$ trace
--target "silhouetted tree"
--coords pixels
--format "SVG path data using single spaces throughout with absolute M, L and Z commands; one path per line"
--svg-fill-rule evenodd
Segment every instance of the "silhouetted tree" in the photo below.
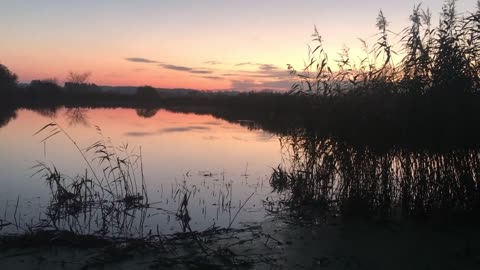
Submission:
M 154 99 L 158 97 L 159 95 L 156 89 L 150 86 L 144 86 L 142 87 L 138 87 L 135 95 L 136 95 L 137 98 L 144 99 Z
M 0 65 L 0 90 L 11 89 L 15 87 L 17 83 L 17 79 L 18 79 L 17 75 L 13 73 L 5 66 L 1 64 Z
M 29 90 L 30 90 L 32 95 L 36 97 L 40 96 L 41 97 L 50 98 L 55 97 L 61 94 L 62 89 L 61 88 L 57 83 L 57 79 L 46 79 L 42 80 L 34 80 L 30 83 Z
M 91 73 L 90 72 L 86 72 L 82 73 L 74 72 L 70 71 L 67 76 L 67 78 L 66 82 L 77 84 L 86 84 L 91 75 Z

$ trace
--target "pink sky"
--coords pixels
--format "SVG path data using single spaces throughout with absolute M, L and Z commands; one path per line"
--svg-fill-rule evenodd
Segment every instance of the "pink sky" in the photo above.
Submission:
M 175 88 L 254 90 L 263 89 L 288 89 L 293 80 L 286 70 L 286 64 L 292 64 L 298 68 L 302 67 L 315 24 L 318 28 L 333 59 L 337 51 L 345 44 L 352 48 L 352 53 L 358 53 L 360 46 L 357 38 L 369 38 L 375 33 L 375 19 L 381 8 L 390 22 L 390 29 L 396 33 L 408 25 L 408 18 L 411 8 L 420 1 L 407 0 L 394 2 L 383 0 L 365 1 L 347 0 L 328 1 L 322 0 L 284 1 L 267 0 L 263 1 L 243 0 L 221 1 L 217 0 L 199 1 L 190 0 L 168 1 L 141 0 L 137 1 L 71 1 L 49 0 L 42 1 L 16 0 L 5 0 L 0 9 L 0 32 L 4 35 L 0 44 L 0 62 L 18 74 L 21 82 L 28 82 L 33 79 L 57 78 L 62 83 L 69 71 L 92 73 L 91 82 L 101 85 L 121 85 L 128 86 L 151 85 L 156 87 Z M 476 0 L 458 0 L 458 11 L 475 11 Z M 441 9 L 442 0 L 423 1 L 423 7 L 430 7 L 436 19 Z

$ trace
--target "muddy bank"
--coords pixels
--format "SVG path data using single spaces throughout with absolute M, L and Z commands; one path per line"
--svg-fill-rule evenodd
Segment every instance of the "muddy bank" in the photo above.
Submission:
M 242 269 L 476 269 L 480 263 L 480 232 L 472 225 L 453 224 L 447 225 L 401 221 L 397 222 L 377 222 L 361 220 L 343 220 L 339 218 L 329 218 L 312 223 L 300 223 L 285 219 L 276 218 L 257 224 L 250 224 L 239 231 L 218 231 L 208 236 L 176 235 L 174 240 L 147 244 L 139 242 L 129 242 L 119 243 L 86 241 L 75 244 L 67 241 L 63 243 L 54 238 L 42 243 L 25 241 L 18 245 L 10 245 L 4 241 L 0 253 L 0 268 L 5 269 L 229 269 L 233 268 Z

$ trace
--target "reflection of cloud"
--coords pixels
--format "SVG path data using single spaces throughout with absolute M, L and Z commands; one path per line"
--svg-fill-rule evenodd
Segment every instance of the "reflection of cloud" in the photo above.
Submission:
M 197 130 L 209 130 L 210 128 L 211 127 L 197 126 L 186 126 L 184 127 L 179 127 L 165 128 L 160 130 L 160 132 L 170 133 L 177 132 L 185 132 Z
M 257 141 L 266 142 L 270 141 L 274 138 L 276 137 L 274 135 L 267 132 L 259 132 L 258 134 L 257 132 L 256 139 Z
M 207 140 L 218 140 L 219 138 L 220 137 L 210 136 L 204 136 L 206 137 L 202 137 L 202 139 Z
M 240 137 L 234 136 L 232 136 L 232 139 L 245 142 L 248 142 L 248 140 Z
M 136 137 L 140 137 L 151 136 L 164 133 L 188 132 L 191 131 L 199 131 L 210 130 L 210 127 L 200 126 L 195 126 L 191 125 L 193 126 L 173 127 L 160 129 L 159 131 L 155 132 L 132 131 L 124 134 L 125 136 Z
M 214 121 L 211 121 L 207 122 L 200 123 L 203 125 L 216 125 L 214 126 L 222 125 L 222 123 L 220 122 Z
M 161 63 L 157 61 L 144 58 L 136 57 L 129 57 L 131 58 L 126 58 L 124 59 L 130 62 L 143 63 Z
M 124 134 L 125 136 L 134 137 L 142 137 L 155 135 L 155 133 L 149 132 L 128 132 Z

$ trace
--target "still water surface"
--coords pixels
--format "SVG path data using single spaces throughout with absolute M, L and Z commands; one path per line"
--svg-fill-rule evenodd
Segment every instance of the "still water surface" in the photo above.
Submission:
M 239 124 L 231 123 L 206 115 L 175 113 L 163 110 L 157 111 L 126 109 L 61 109 L 54 114 L 27 110 L 19 110 L 16 117 L 0 129 L 0 211 L 6 220 L 15 211 L 17 199 L 19 198 L 18 215 L 26 224 L 40 219 L 49 201 L 49 190 L 41 175 L 32 175 L 37 171 L 31 168 L 39 162 L 43 162 L 50 166 L 55 166 L 62 174 L 74 177 L 85 172 L 87 165 L 78 151 L 65 135 L 58 134 L 42 143 L 47 134 L 33 135 L 53 119 L 76 141 L 80 148 L 84 149 L 103 137 L 97 132 L 99 127 L 104 139 L 111 140 L 115 146 L 127 145 L 132 152 L 142 152 L 144 173 L 148 189 L 149 201 L 155 203 L 156 207 L 175 212 L 180 204 L 176 191 L 184 186 L 193 192 L 189 204 L 192 229 L 205 229 L 212 225 L 227 226 L 234 220 L 233 225 L 239 225 L 244 222 L 260 222 L 265 216 L 261 201 L 271 194 L 268 180 L 272 171 L 281 161 L 281 151 L 278 137 L 261 130 L 252 130 Z M 180 226 L 173 216 L 160 212 L 150 213 L 145 226 L 155 228 L 158 224 L 163 232 L 172 232 L 180 230 Z M 254 194 L 239 212 L 242 205 L 253 192 Z M 99 168 L 96 162 L 93 162 L 94 167 Z M 225 207 L 228 201 L 230 207 Z M 234 218 L 238 210 L 238 216 Z

